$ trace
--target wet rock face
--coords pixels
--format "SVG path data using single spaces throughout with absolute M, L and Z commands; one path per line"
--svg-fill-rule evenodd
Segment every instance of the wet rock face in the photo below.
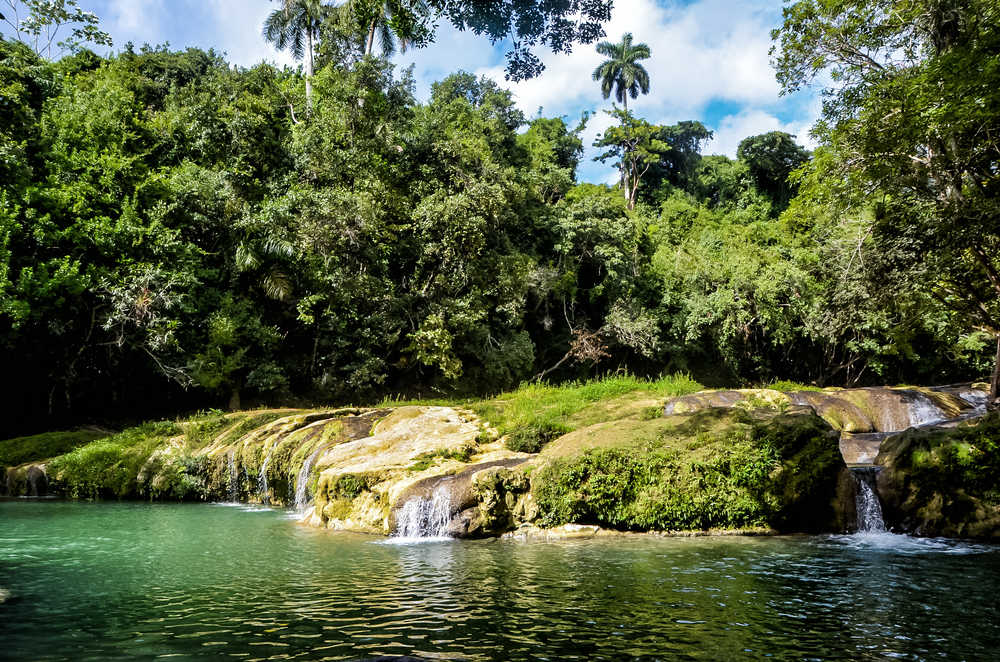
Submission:
M 44 465 L 38 464 L 31 464 L 8 468 L 4 482 L 4 494 L 11 496 L 43 497 L 49 495 L 49 479 Z
M 397 531 L 399 514 L 407 502 L 413 499 L 430 500 L 444 496 L 444 500 L 449 504 L 451 519 L 447 526 L 447 535 L 462 538 L 474 538 L 498 535 L 515 526 L 517 498 L 528 491 L 528 482 L 523 473 L 515 469 L 526 461 L 522 458 L 513 458 L 475 464 L 453 475 L 429 477 L 418 482 L 404 492 L 395 503 L 390 516 L 390 530 Z
M 396 408 L 376 424 L 367 437 L 332 447 L 315 461 L 320 471 L 314 508 L 304 519 L 310 525 L 388 534 L 396 530 L 401 508 L 412 499 L 434 500 L 436 491 L 443 490 L 436 508 L 447 507 L 451 534 L 466 537 L 490 535 L 489 518 L 479 514 L 477 495 L 474 488 L 476 475 L 483 470 L 496 467 L 513 467 L 525 461 L 529 455 L 508 450 L 485 431 L 485 426 L 471 413 L 447 407 L 414 406 Z

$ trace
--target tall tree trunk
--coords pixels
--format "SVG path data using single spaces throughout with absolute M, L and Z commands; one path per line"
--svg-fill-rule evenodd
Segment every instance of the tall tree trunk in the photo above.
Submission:
M 989 400 L 991 407 L 996 407 L 1000 406 L 1000 334 L 998 334 L 996 339 L 997 341 L 997 348 L 993 373 L 991 378 Z
M 627 207 L 631 210 L 630 202 L 631 200 L 628 171 L 628 161 L 630 157 L 629 129 L 628 124 L 627 93 L 623 97 L 624 116 L 623 121 L 623 127 L 625 134 L 625 145 L 622 159 L 621 172 L 622 172 L 621 179 L 624 196 L 627 203 Z
M 306 104 L 307 110 L 307 115 L 311 114 L 312 106 L 312 84 L 311 80 L 313 75 L 314 64 L 313 57 L 313 45 L 312 28 L 311 26 L 306 30 L 307 44 L 305 67 Z
M 373 19 L 370 26 L 366 43 L 366 55 L 371 55 L 372 53 L 376 29 L 376 19 Z
M 241 397 L 240 390 L 238 386 L 233 386 L 230 397 L 228 408 L 231 411 L 236 411 L 240 410 L 241 406 Z

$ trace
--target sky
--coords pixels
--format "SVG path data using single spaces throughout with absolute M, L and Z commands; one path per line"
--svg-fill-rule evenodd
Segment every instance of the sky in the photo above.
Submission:
M 611 21 L 605 25 L 606 39 L 617 42 L 626 31 L 650 46 L 652 58 L 643 62 L 650 74 L 651 93 L 628 103 L 637 115 L 655 124 L 670 124 L 685 120 L 700 120 L 716 135 L 701 151 L 706 154 L 724 154 L 734 158 L 738 143 L 745 137 L 779 129 L 796 135 L 802 145 L 813 147 L 808 133 L 820 110 L 819 96 L 809 89 L 782 98 L 769 61 L 770 31 L 781 23 L 781 0 L 615 0 Z M 565 116 L 573 126 L 583 111 L 594 112 L 583 138 L 588 147 L 578 173 L 580 180 L 610 183 L 618 179 L 612 167 L 591 160 L 597 151 L 589 145 L 613 120 L 601 111 L 611 108 L 590 76 L 602 59 L 592 45 L 577 45 L 571 54 L 540 53 L 547 69 L 536 79 L 514 84 L 504 80 L 504 44 L 491 45 L 486 38 L 458 31 L 446 24 L 441 26 L 432 45 L 395 56 L 394 61 L 401 67 L 413 65 L 418 99 L 427 100 L 431 83 L 459 69 L 490 77 L 513 91 L 516 102 L 529 118 L 536 116 L 540 107 L 545 116 Z M 168 44 L 176 49 L 194 46 L 224 52 L 233 64 L 251 66 L 263 60 L 280 65 L 295 64 L 289 54 L 276 51 L 260 37 L 264 18 L 280 4 L 270 0 L 79 0 L 79 6 L 100 16 L 102 28 L 111 34 L 116 51 L 128 43 Z

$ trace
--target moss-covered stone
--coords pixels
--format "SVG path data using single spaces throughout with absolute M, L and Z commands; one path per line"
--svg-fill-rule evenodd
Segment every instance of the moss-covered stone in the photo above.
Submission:
M 550 458 L 531 474 L 531 491 L 539 508 L 540 522 L 548 527 L 573 522 L 630 530 L 703 530 L 713 528 L 771 527 L 786 531 L 827 530 L 836 519 L 834 507 L 837 479 L 842 466 L 835 433 L 821 418 L 809 413 L 753 415 L 738 408 L 713 408 L 656 422 L 631 421 L 628 434 L 616 429 L 616 442 L 609 442 L 600 429 L 587 442 L 586 431 L 577 431 L 577 443 L 571 447 L 560 439 L 547 454 Z
M 993 414 L 976 423 L 953 429 L 913 430 L 891 437 L 884 442 L 875 463 L 882 468 L 878 476 L 878 489 L 887 523 L 895 529 L 920 535 L 1000 539 L 1000 414 Z

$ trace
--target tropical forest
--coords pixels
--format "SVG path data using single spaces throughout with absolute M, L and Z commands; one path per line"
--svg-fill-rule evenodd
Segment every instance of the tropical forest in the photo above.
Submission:
M 0 659 L 715 660 L 990 659 L 999 643 L 995 596 L 1000 591 L 1000 6 L 994 0 L 0 0 Z M 717 102 L 693 102 L 683 81 L 740 80 L 752 61 L 765 62 L 766 111 L 796 118 L 741 123 L 729 120 L 770 116 L 733 101 L 756 98 L 737 84 L 715 81 Z M 712 25 L 705 42 L 681 43 L 695 23 Z

